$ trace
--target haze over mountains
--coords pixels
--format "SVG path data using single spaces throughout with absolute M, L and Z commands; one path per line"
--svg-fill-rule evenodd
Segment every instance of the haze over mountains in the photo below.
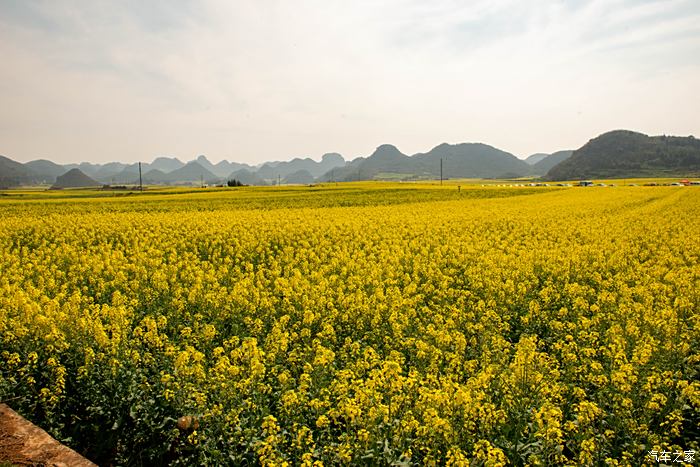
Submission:
M 319 162 L 309 158 L 296 158 L 289 161 L 272 161 L 256 166 L 224 160 L 215 164 L 202 155 L 187 163 L 173 157 L 159 156 L 149 163 L 141 163 L 141 175 L 144 184 L 189 185 L 204 183 L 217 184 L 234 179 L 246 185 L 287 184 L 308 184 L 316 182 L 383 179 L 390 180 L 423 180 L 443 178 L 502 178 L 541 177 L 551 180 L 566 180 L 586 178 L 607 178 L 664 175 L 694 175 L 700 172 L 700 141 L 692 137 L 650 136 L 624 130 L 615 130 L 593 139 L 576 151 L 569 150 L 559 151 L 550 154 L 538 153 L 521 160 L 512 154 L 482 143 L 441 144 L 424 153 L 408 156 L 391 144 L 382 144 L 371 155 L 347 161 L 339 153 L 326 153 Z M 126 164 L 118 162 L 99 164 L 87 163 L 60 165 L 44 159 L 36 160 L 23 164 L 0 155 L 0 187 L 28 185 L 53 185 L 60 187 L 74 187 L 106 185 L 132 185 L 139 182 L 139 164 Z
M 379 178 L 386 178 L 391 174 L 392 178 L 407 179 L 433 179 L 440 176 L 440 166 L 442 160 L 442 175 L 446 178 L 497 178 L 520 177 L 531 173 L 531 166 L 511 154 L 481 143 L 463 143 L 454 145 L 443 143 L 425 153 L 419 153 L 411 156 L 401 153 L 395 146 L 387 144 L 379 146 L 370 157 L 356 159 L 346 166 L 334 171 L 332 177 L 339 181 L 359 180 Z

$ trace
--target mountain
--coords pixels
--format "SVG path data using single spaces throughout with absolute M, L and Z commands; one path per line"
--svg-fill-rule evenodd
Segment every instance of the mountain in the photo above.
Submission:
M 91 176 L 94 178 L 101 181 L 110 182 L 113 177 L 118 174 L 127 167 L 127 165 L 119 162 L 112 162 L 101 165 Z
M 37 182 L 42 183 L 54 183 L 57 177 L 61 175 L 67 171 L 64 167 L 48 160 L 42 159 L 26 162 L 24 165 L 28 170 L 34 174 Z
M 545 174 L 553 167 L 563 161 L 569 158 L 573 154 L 573 150 L 564 150 L 549 154 L 545 156 L 545 157 L 531 166 L 531 174 L 540 176 Z
M 257 176 L 261 178 L 261 179 L 270 180 L 274 179 L 277 180 L 278 176 L 282 176 L 275 169 L 276 165 L 279 165 L 279 163 L 274 164 L 272 163 L 265 163 L 255 172 Z
M 282 161 L 268 162 L 262 165 L 257 171 L 257 175 L 263 179 L 272 180 L 276 181 L 278 177 L 285 178 L 300 171 L 306 171 L 314 178 L 319 177 L 331 170 L 337 167 L 342 167 L 346 164 L 344 159 L 339 153 L 327 153 L 322 156 L 322 160 L 318 162 L 310 158 L 295 158 L 290 161 Z
M 142 179 L 144 184 L 158 184 L 167 183 L 169 180 L 169 174 L 162 171 L 158 169 L 152 169 L 142 175 Z M 138 182 L 138 179 L 135 179 L 134 182 Z
M 219 180 L 224 177 L 219 177 L 208 170 L 197 162 L 193 161 L 183 165 L 177 169 L 166 172 L 166 171 L 153 167 L 173 167 L 183 163 L 177 159 L 173 158 L 158 157 L 153 164 L 141 163 L 142 180 L 144 184 L 165 184 L 183 182 L 197 182 L 203 179 L 206 182 Z M 135 163 L 124 167 L 119 173 L 114 174 L 105 181 L 117 184 L 134 184 L 139 182 L 139 164 Z
M 72 169 L 77 168 L 90 177 L 103 182 L 108 183 L 112 182 L 113 177 L 119 174 L 128 166 L 126 164 L 118 162 L 111 162 L 104 164 L 94 164 L 86 162 L 83 162 L 78 164 L 66 164 L 62 166 L 64 173 Z
M 234 178 L 251 185 L 276 184 L 280 179 L 287 183 L 300 183 L 386 179 L 396 180 L 437 179 L 441 174 L 445 178 L 512 178 L 526 176 L 539 176 L 549 179 L 678 176 L 700 176 L 700 142 L 693 137 L 651 136 L 624 130 L 617 130 L 600 135 L 575 151 L 560 151 L 550 154 L 540 153 L 532 154 L 522 161 L 509 153 L 489 145 L 478 143 L 441 144 L 424 153 L 407 155 L 391 144 L 379 145 L 371 155 L 347 161 L 339 153 L 326 153 L 319 162 L 307 157 L 283 161 L 271 161 L 255 166 L 223 160 L 214 165 L 204 154 L 186 164 L 176 158 L 162 156 L 155 158 L 151 164 L 141 163 L 144 183 L 158 183 L 217 182 Z M 94 181 L 121 184 L 132 184 L 138 181 L 138 164 L 125 164 L 118 162 L 99 164 L 86 163 L 59 165 L 47 160 L 37 160 L 22 164 L 0 155 L 0 187 L 6 187 L 42 183 L 50 183 L 65 171 L 76 169 Z
M 73 168 L 64 174 L 58 177 L 51 189 L 71 188 L 94 187 L 98 186 L 101 184 L 93 179 L 77 168 Z
M 320 164 L 325 166 L 329 166 L 332 168 L 341 166 L 345 164 L 345 160 L 341 154 L 337 153 L 325 153 L 322 157 Z
M 7 188 L 32 183 L 34 182 L 36 175 L 31 170 L 20 163 L 6 157 L 0 155 L 0 188 Z
M 245 169 L 240 169 L 235 171 L 228 176 L 226 180 L 237 180 L 245 185 L 255 185 L 253 186 L 267 185 L 267 183 L 255 173 L 249 170 Z
M 251 171 L 255 171 L 255 168 L 249 165 L 244 163 L 230 162 L 226 160 L 223 160 L 218 163 L 214 165 L 214 170 L 211 171 L 216 175 L 222 178 L 226 178 L 227 175 L 235 171 L 243 169 Z
M 219 176 L 224 177 L 229 174 L 233 171 L 239 168 L 234 166 L 238 164 L 234 164 L 226 160 L 223 160 L 213 165 L 213 169 L 212 171 L 215 175 Z
M 644 134 L 625 130 L 615 130 L 596 137 L 574 152 L 571 157 L 553 167 L 545 176 L 550 180 L 567 180 L 597 178 L 647 177 L 656 176 L 687 176 L 700 174 L 700 140 L 693 137 L 657 136 L 648 136 Z
M 362 165 L 368 158 L 362 157 L 358 157 L 350 161 L 346 162 L 344 166 L 331 169 L 317 179 L 322 182 L 345 181 L 355 181 L 360 180 L 362 176 L 362 172 L 360 169 Z
M 341 154 L 337 153 L 327 153 L 322 156 L 321 161 L 314 166 L 306 169 L 313 176 L 317 178 L 330 170 L 344 166 L 346 161 Z
M 169 182 L 189 182 L 200 181 L 202 180 L 206 182 L 217 180 L 223 177 L 218 177 L 209 170 L 204 167 L 197 161 L 190 161 L 182 167 L 167 174 Z
M 550 155 L 546 153 L 536 153 L 529 156 L 524 160 L 527 164 L 532 165 L 533 165 L 537 163 L 546 158 L 546 157 Z
M 300 170 L 286 176 L 282 181 L 286 184 L 307 184 L 314 183 L 315 179 L 312 174 L 305 170 Z
M 383 172 L 392 173 L 399 173 L 408 175 L 413 174 L 414 170 L 411 158 L 400 152 L 396 146 L 389 144 L 382 144 L 359 166 L 362 172 L 362 177 L 369 177 L 373 178 L 378 174 Z
M 528 164 L 511 154 L 482 143 L 468 143 L 452 144 L 443 143 L 425 154 L 417 154 L 412 157 L 421 161 L 421 169 L 437 177 L 440 172 L 440 158 L 443 162 L 443 176 L 454 178 L 508 178 L 526 175 L 529 170 Z
M 229 174 L 234 171 L 245 167 L 243 164 L 232 163 L 226 160 L 222 160 L 213 166 L 213 170 L 210 171 L 221 178 L 225 178 Z
M 395 146 L 387 144 L 381 145 L 367 158 L 353 161 L 342 168 L 325 173 L 320 179 L 326 181 L 334 178 L 339 181 L 381 178 L 439 178 L 441 162 L 443 177 L 448 178 L 493 178 L 516 177 L 527 175 L 530 169 L 528 164 L 511 154 L 481 143 L 470 143 L 452 144 L 442 143 L 426 153 L 420 153 L 410 156 L 401 153 Z
M 322 181 L 343 181 L 366 180 L 374 179 L 377 175 L 392 174 L 410 178 L 414 176 L 414 166 L 412 158 L 400 152 L 395 146 L 388 144 L 383 144 L 376 148 L 376 150 L 367 158 L 359 157 L 348 163 L 342 167 L 332 169 L 319 178 Z
M 109 177 L 109 181 L 115 183 L 122 183 L 131 184 L 138 181 L 139 177 L 139 163 L 134 163 L 124 167 L 122 171 L 112 175 Z M 142 175 L 149 170 L 149 164 L 143 162 L 141 166 Z
M 225 159 L 215 164 L 209 161 L 204 155 L 197 156 L 196 162 L 209 171 L 217 177 L 223 179 L 233 172 L 241 169 L 254 170 L 254 168 L 247 164 L 226 161 Z
M 213 175 L 216 170 L 216 167 L 209 161 L 205 155 L 199 155 L 195 161 L 196 162 L 205 169 L 212 173 Z
M 101 164 L 94 164 L 87 162 L 82 162 L 78 164 L 68 164 L 64 165 L 65 170 L 67 171 L 74 168 L 78 168 L 84 173 L 90 176 L 94 176 L 101 167 Z
M 153 160 L 149 167 L 152 169 L 159 170 L 159 171 L 167 173 L 178 169 L 184 166 L 185 164 L 177 158 L 174 157 L 172 158 L 161 156 Z

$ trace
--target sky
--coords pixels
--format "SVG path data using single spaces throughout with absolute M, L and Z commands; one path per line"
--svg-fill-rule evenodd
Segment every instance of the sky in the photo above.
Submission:
M 424 152 L 441 143 L 484 142 L 523 158 L 533 153 L 577 148 L 603 132 L 624 128 L 649 134 L 700 135 L 700 1 L 696 0 L 295 0 L 116 0 L 0 0 L 0 154 L 22 162 L 45 157 L 56 162 L 150 161 L 160 155 L 190 160 L 203 153 L 210 159 L 254 163 L 339 152 L 347 159 L 368 155 L 383 142 L 393 144 L 406 154 Z

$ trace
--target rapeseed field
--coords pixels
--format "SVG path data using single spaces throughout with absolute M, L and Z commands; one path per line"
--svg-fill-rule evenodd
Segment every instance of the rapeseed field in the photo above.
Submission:
M 363 183 L 291 188 L 277 187 L 125 195 L 17 193 L 0 198 L 0 399 L 100 465 L 624 465 L 657 464 L 650 453 L 692 453 L 700 444 L 700 187 L 517 188 Z

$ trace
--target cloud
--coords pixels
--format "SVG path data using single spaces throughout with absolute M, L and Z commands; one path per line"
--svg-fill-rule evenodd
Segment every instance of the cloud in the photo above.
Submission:
M 355 2 L 308 0 L 296 2 L 238 0 L 233 2 L 207 0 L 138 2 L 0 1 L 0 51 L 6 64 L 0 71 L 0 97 L 5 104 L 0 113 L 0 135 L 4 154 L 27 160 L 42 155 L 61 160 L 92 159 L 146 160 L 163 153 L 186 158 L 205 152 L 213 161 L 223 158 L 252 162 L 339 151 L 350 157 L 367 154 L 379 143 L 393 142 L 407 152 L 418 152 L 442 141 L 484 141 L 523 156 L 539 150 L 577 146 L 613 125 L 651 132 L 700 133 L 689 109 L 699 103 L 691 90 L 700 77 L 700 5 L 691 0 L 649 1 L 615 0 L 476 1 L 360 0 Z

